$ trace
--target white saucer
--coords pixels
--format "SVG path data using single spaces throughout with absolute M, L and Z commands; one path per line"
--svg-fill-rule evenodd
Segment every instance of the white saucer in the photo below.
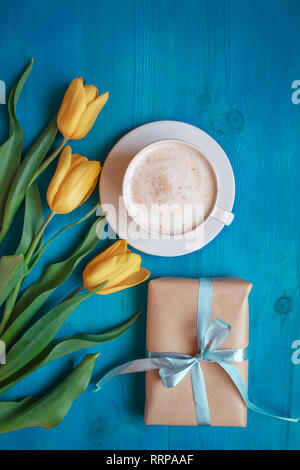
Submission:
M 214 139 L 200 129 L 192 125 L 176 121 L 158 121 L 143 125 L 131 131 L 120 139 L 111 150 L 105 161 L 100 178 L 100 200 L 108 223 L 112 229 L 121 238 L 127 239 L 129 245 L 145 253 L 158 256 L 180 256 L 198 250 L 211 241 L 221 231 L 225 224 L 229 225 L 233 218 L 232 210 L 235 194 L 235 181 L 231 165 L 224 151 Z M 145 238 L 131 239 L 118 219 L 119 209 L 119 198 L 122 194 L 122 182 L 125 171 L 129 163 L 138 152 L 147 145 L 158 140 L 177 139 L 191 143 L 200 149 L 211 164 L 216 174 L 218 183 L 217 207 L 216 215 L 208 217 L 202 225 L 203 229 L 203 236 L 191 244 L 185 237 L 168 239 L 152 238 L 136 226 L 137 230 L 145 234 Z M 116 216 L 109 211 L 105 210 L 105 205 L 114 205 Z M 136 224 L 127 214 L 128 222 Z

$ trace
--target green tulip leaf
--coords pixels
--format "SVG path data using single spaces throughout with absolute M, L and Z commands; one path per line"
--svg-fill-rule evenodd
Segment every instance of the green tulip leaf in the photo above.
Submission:
M 0 305 L 2 305 L 5 300 L 10 294 L 14 288 L 17 283 L 26 275 L 27 271 L 27 267 L 24 258 L 23 254 L 15 254 L 17 255 L 3 256 L 0 259 Z
M 44 397 L 39 399 L 28 399 L 27 403 L 23 400 L 15 405 L 8 404 L 11 412 L 7 416 L 0 420 L 0 433 L 4 433 L 20 429 L 35 427 L 41 427 L 51 429 L 58 425 L 65 416 L 76 398 L 86 390 L 90 380 L 98 354 L 88 354 L 82 361 L 63 381 Z
M 20 242 L 18 247 L 16 251 L 16 255 L 21 253 L 25 256 L 26 253 L 42 225 L 44 221 L 43 208 L 39 190 L 37 183 L 33 183 L 28 189 L 26 193 L 25 204 L 25 209 L 23 226 L 23 230 Z M 38 248 L 42 243 L 42 237 L 41 239 Z
M 9 190 L 16 172 L 18 170 L 21 160 L 21 153 L 24 141 L 24 134 L 16 116 L 16 109 L 19 97 L 23 87 L 30 73 L 33 66 L 33 59 L 25 70 L 21 77 L 14 86 L 10 94 L 8 104 L 8 110 L 10 121 L 10 130 L 8 139 L 0 148 L 0 185 L 1 189 L 0 196 L 0 214 L 1 226 L 3 225 L 2 222 L 5 204 Z M 1 229 L 0 240 L 4 235 Z
M 92 225 L 88 233 L 85 238 L 71 255 L 65 260 L 48 266 L 41 278 L 26 289 L 16 304 L 7 329 L 1 339 L 9 346 L 15 338 L 23 329 L 55 290 L 59 286 L 70 276 L 73 270 L 77 265 L 96 245 L 99 240 L 97 233 L 97 228 L 98 224 L 104 225 L 104 220 L 99 221 L 97 219 Z
M 0 240 L 5 236 L 11 224 L 16 213 L 23 201 L 33 176 L 48 152 L 56 136 L 57 132 L 56 115 L 46 127 L 36 140 L 28 151 L 17 171 L 14 179 L 10 187 L 5 206 Z
M 56 340 L 51 343 L 37 356 L 19 371 L 0 383 L 0 394 L 4 393 L 7 390 L 33 372 L 51 362 L 62 357 L 77 351 L 97 345 L 115 339 L 125 333 L 129 328 L 137 319 L 140 315 L 140 312 L 118 326 L 104 333 L 96 335 L 90 334 L 80 334 Z
M 31 403 L 37 399 L 34 397 L 27 397 L 17 402 L 0 402 L 0 422 L 2 420 L 10 417 L 18 411 L 19 411 L 25 407 L 30 403 Z
M 59 305 L 52 309 L 38 320 L 29 328 L 25 332 L 17 342 L 12 347 L 8 352 L 6 356 L 6 363 L 0 367 L 0 382 L 20 369 L 41 352 L 49 344 L 66 320 L 71 314 L 81 303 L 83 301 L 92 295 L 92 292 L 87 292 L 62 301 Z
M 43 207 L 38 186 L 35 182 L 28 190 L 26 194 L 24 219 L 22 236 L 18 247 L 15 254 L 23 254 L 25 256 L 27 251 L 42 225 L 44 220 L 43 213 Z M 8 322 L 20 288 L 22 283 L 22 279 L 7 298 L 0 327 L 1 334 L 3 332 Z M 36 249 L 39 249 L 43 241 L 43 237 L 41 237 Z M 28 275 L 31 269 L 27 269 L 26 275 Z

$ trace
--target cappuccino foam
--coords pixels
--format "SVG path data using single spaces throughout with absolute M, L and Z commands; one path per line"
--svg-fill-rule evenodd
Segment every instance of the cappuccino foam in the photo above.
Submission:
M 129 168 L 125 194 L 126 201 L 129 212 L 134 218 L 137 224 L 151 232 L 169 235 L 178 235 L 190 231 L 203 222 L 212 210 L 215 201 L 217 188 L 215 176 L 212 167 L 200 151 L 184 143 L 178 142 L 158 142 L 143 151 Z

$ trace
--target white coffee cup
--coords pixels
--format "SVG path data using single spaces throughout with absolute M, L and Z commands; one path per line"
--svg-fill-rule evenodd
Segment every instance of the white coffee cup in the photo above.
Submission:
M 156 146 L 157 149 L 165 144 L 174 145 L 179 149 L 178 144 L 187 148 L 190 148 L 194 153 L 199 155 L 199 159 L 204 157 L 206 164 L 208 164 L 214 179 L 214 195 L 213 200 L 210 204 L 210 209 L 196 226 L 182 233 L 173 234 L 171 238 L 177 238 L 187 234 L 195 230 L 210 218 L 215 219 L 225 225 L 230 225 L 234 217 L 232 213 L 224 209 L 218 204 L 219 188 L 220 178 L 222 178 L 222 174 L 215 168 L 213 163 L 207 155 L 200 149 L 194 145 L 179 139 L 166 139 L 156 141 L 146 146 L 138 152 L 130 162 L 125 172 L 123 179 L 122 188 L 123 202 L 128 213 L 138 226 L 151 235 L 158 236 L 162 234 L 157 229 L 148 224 L 142 222 L 134 208 L 130 197 L 132 180 L 133 175 L 137 167 L 149 152 L 154 151 Z

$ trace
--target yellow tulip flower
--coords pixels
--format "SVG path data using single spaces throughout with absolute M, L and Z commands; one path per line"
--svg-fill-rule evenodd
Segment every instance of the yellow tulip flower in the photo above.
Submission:
M 65 138 L 70 139 L 80 139 L 86 136 L 92 127 L 98 115 L 108 100 L 109 95 L 108 91 L 99 96 L 97 87 L 90 85 L 83 85 L 83 78 L 75 78 L 71 83 L 64 97 L 58 114 L 57 121 L 58 128 Z
M 150 273 L 147 269 L 141 267 L 141 256 L 131 252 L 127 247 L 127 240 L 119 240 L 107 249 L 94 258 L 85 268 L 83 272 L 83 283 L 85 288 L 92 291 L 106 281 L 108 281 L 103 288 L 95 293 L 105 295 L 137 285 L 144 281 L 149 277 Z
M 53 213 L 63 214 L 71 212 L 86 201 L 93 191 L 97 183 L 101 167 L 99 161 L 90 161 L 85 157 L 76 154 L 72 155 L 71 147 L 67 146 L 61 153 L 57 166 L 56 171 L 49 185 L 47 192 L 47 201 Z

